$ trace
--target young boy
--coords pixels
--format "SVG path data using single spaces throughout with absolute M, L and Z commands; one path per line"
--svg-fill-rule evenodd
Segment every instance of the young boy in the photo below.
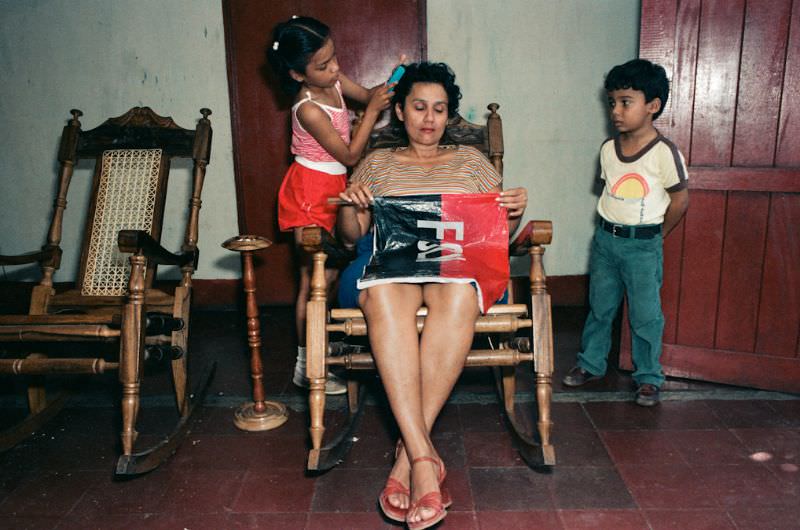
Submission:
M 624 292 L 627 296 L 632 339 L 632 354 L 635 370 L 633 377 L 637 385 L 636 403 L 642 406 L 653 406 L 659 402 L 659 388 L 664 379 L 660 362 L 664 321 L 660 300 L 663 266 L 662 240 L 681 219 L 688 206 L 687 172 L 683 157 L 674 144 L 660 134 L 653 124 L 662 111 L 668 99 L 669 84 L 663 68 L 646 60 L 636 59 L 615 67 L 608 73 L 605 83 L 612 122 L 619 135 L 603 143 L 600 155 L 601 173 L 605 186 L 597 207 L 599 222 L 593 238 L 590 261 L 590 311 L 583 330 L 582 347 L 577 363 L 563 379 L 564 386 L 576 387 L 604 377 L 611 343 L 611 328 Z

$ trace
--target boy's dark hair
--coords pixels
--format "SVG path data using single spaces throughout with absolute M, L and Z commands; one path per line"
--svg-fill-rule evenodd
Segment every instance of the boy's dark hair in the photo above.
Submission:
M 444 63 L 420 62 L 404 65 L 405 71 L 395 87 L 391 103 L 393 109 L 396 103 L 403 107 L 406 99 L 415 83 L 433 83 L 440 84 L 448 95 L 448 119 L 456 116 L 462 95 L 459 87 L 455 82 L 455 75 L 451 68 Z M 393 111 L 391 115 L 394 127 L 399 134 L 405 137 L 405 128 Z
M 330 28 L 323 23 L 311 17 L 294 17 L 285 22 L 277 24 L 273 31 L 272 41 L 268 44 L 267 58 L 283 89 L 287 94 L 294 95 L 299 91 L 301 84 L 290 76 L 290 70 L 303 74 L 310 59 L 326 42 L 330 37 Z
M 664 67 L 644 59 L 635 59 L 613 67 L 606 77 L 604 87 L 607 92 L 622 89 L 630 89 L 643 92 L 647 103 L 658 97 L 662 106 L 653 116 L 653 120 L 657 119 L 661 114 L 666 106 L 669 92 L 669 83 Z

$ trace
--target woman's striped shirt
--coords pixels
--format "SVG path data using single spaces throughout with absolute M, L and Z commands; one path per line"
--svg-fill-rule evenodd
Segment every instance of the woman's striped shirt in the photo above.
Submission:
M 394 155 L 396 149 L 379 149 L 368 155 L 356 169 L 350 179 L 354 182 L 362 182 L 367 185 L 375 196 L 395 196 L 421 194 L 467 193 L 482 193 L 487 192 L 500 185 L 503 179 L 482 153 L 472 146 L 456 146 L 457 152 L 450 161 L 427 168 L 398 162 Z

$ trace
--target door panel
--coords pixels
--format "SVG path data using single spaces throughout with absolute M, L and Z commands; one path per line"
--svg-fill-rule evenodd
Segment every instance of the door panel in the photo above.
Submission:
M 640 55 L 664 65 L 671 80 L 671 100 L 656 125 L 683 150 L 689 165 L 690 208 L 684 220 L 665 241 L 665 269 L 662 296 L 665 318 L 663 365 L 669 375 L 796 392 L 800 390 L 800 234 L 800 119 L 796 103 L 800 94 L 800 2 L 777 0 L 746 2 L 742 0 L 643 0 Z M 632 369 L 629 328 L 624 325 L 619 364 Z
M 313 16 L 325 22 L 331 29 L 342 71 L 365 86 L 374 86 L 387 78 L 400 53 L 405 53 L 412 62 L 425 57 L 425 0 L 419 0 L 341 0 L 337 2 L 326 0 L 224 0 L 223 5 L 232 118 L 239 227 L 241 232 L 266 236 L 276 244 L 257 255 L 255 262 L 258 303 L 263 304 L 291 304 L 295 302 L 296 284 L 292 235 L 278 232 L 276 209 L 277 192 L 291 159 L 289 150 L 291 100 L 281 92 L 271 73 L 265 67 L 267 46 L 271 44 L 271 27 L 295 14 Z

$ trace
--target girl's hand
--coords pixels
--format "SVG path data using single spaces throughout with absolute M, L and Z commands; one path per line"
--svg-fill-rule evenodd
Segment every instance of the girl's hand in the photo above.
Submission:
M 523 187 L 518 187 L 502 191 L 497 199 L 501 206 L 508 210 L 508 217 L 512 219 L 518 218 L 522 216 L 527 206 L 527 190 Z
M 358 182 L 353 182 L 344 191 L 339 194 L 340 198 L 348 203 L 361 209 L 366 209 L 371 205 L 373 198 L 372 192 L 366 184 Z
M 392 94 L 389 90 L 391 86 L 383 84 L 385 85 L 378 85 L 372 89 L 369 101 L 366 110 L 367 113 L 372 112 L 378 114 L 389 107 L 391 102 Z

